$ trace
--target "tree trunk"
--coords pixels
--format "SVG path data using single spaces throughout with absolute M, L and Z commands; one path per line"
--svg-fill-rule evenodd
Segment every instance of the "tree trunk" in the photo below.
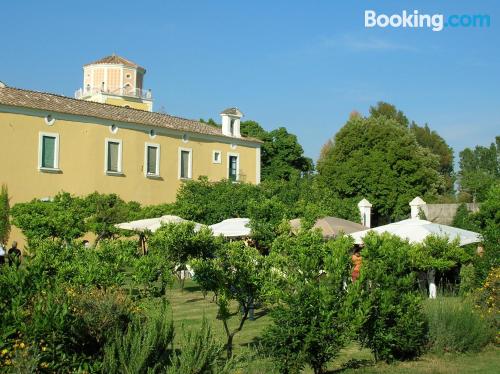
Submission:
M 227 354 L 227 358 L 228 360 L 232 358 L 232 353 L 233 343 L 234 333 L 232 333 L 228 335 L 227 346 L 226 345 Z
M 437 294 L 437 288 L 435 282 L 435 269 L 429 269 L 427 273 L 427 278 L 429 286 L 429 298 L 431 299 L 435 299 Z

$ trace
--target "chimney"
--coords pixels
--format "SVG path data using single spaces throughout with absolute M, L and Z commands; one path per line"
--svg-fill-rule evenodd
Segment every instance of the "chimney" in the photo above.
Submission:
M 419 214 L 421 209 L 423 211 L 422 212 L 426 213 L 426 202 L 422 199 L 419 197 L 415 197 L 409 204 L 411 208 L 411 218 L 414 219 L 420 219 L 420 218 Z
M 243 113 L 237 108 L 228 108 L 221 113 L 222 125 L 222 131 L 223 135 L 240 138 L 241 137 L 240 128 L 240 120 L 243 116 Z
M 369 228 L 371 227 L 371 209 L 372 205 L 369 201 L 364 198 L 358 203 L 358 207 L 360 212 L 361 220 L 361 224 L 366 227 Z

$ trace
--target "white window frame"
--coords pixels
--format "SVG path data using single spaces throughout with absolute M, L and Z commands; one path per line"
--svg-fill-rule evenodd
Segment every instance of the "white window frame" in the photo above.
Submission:
M 218 150 L 213 150 L 212 155 L 212 163 L 215 164 L 221 164 L 222 158 L 222 151 Z M 219 159 L 217 160 L 216 161 L 215 154 L 218 153 L 219 155 Z
M 39 142 L 38 163 L 38 167 L 39 171 L 59 171 L 59 142 L 60 144 L 59 137 L 59 133 L 39 132 Z M 42 166 L 43 148 L 43 136 L 51 137 L 55 137 L 54 156 L 54 167 L 52 168 Z
M 105 148 L 104 167 L 104 171 L 106 175 L 122 175 L 123 173 L 122 156 L 123 148 L 123 144 L 121 139 L 107 138 L 105 138 L 104 146 Z M 118 171 L 109 171 L 108 168 L 108 143 L 111 143 L 109 142 L 117 143 L 119 144 L 118 151 Z
M 240 179 L 240 154 L 238 153 L 234 153 L 228 152 L 227 155 L 227 179 L 230 180 L 229 170 L 230 162 L 230 157 L 233 156 L 237 157 L 236 169 L 236 178 L 235 182 L 238 182 Z
M 193 179 L 192 178 L 192 168 L 193 164 L 192 157 L 192 148 L 187 148 L 179 147 L 178 152 L 178 179 L 183 180 Z M 188 177 L 181 177 L 181 169 L 182 155 L 182 151 L 186 151 L 189 152 L 188 174 Z
M 156 143 L 145 142 L 144 157 L 144 173 L 145 177 L 159 177 L 160 175 L 160 144 Z M 148 147 L 154 147 L 157 149 L 156 156 L 156 169 L 154 174 L 152 174 L 148 173 Z

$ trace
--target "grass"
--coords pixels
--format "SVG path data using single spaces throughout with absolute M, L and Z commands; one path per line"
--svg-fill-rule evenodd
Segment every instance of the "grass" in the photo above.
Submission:
M 350 345 L 342 350 L 338 358 L 328 366 L 329 373 L 343 373 L 348 374 L 357 373 L 386 373 L 403 374 L 417 373 L 440 374 L 471 373 L 498 373 L 500 366 L 500 348 L 490 346 L 478 353 L 470 354 L 427 354 L 415 361 L 401 362 L 393 364 L 375 363 L 370 350 L 360 348 L 355 342 Z M 225 335 L 221 321 L 216 319 L 217 308 L 210 294 L 204 298 L 197 284 L 187 279 L 183 293 L 176 284 L 168 294 L 172 307 L 172 314 L 177 333 L 182 328 L 196 328 L 200 326 L 204 315 L 212 326 L 214 334 L 223 342 L 225 342 Z M 247 321 L 242 331 L 237 334 L 234 339 L 234 352 L 236 356 L 252 356 L 244 368 L 236 372 L 243 374 L 270 374 L 274 373 L 271 360 L 255 357 L 252 348 L 258 344 L 258 339 L 263 331 L 272 321 L 263 309 L 256 309 L 256 321 Z M 230 327 L 237 327 L 237 317 L 233 317 L 230 322 Z M 311 374 L 312 370 L 306 369 L 303 374 Z M 233 308 L 236 312 L 236 304 Z

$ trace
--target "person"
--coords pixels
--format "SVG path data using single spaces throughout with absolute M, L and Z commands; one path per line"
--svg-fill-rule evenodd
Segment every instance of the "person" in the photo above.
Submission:
M 351 260 L 354 266 L 351 277 L 353 282 L 357 280 L 358 279 L 360 275 L 360 271 L 362 263 L 362 258 L 360 253 L 361 249 L 358 245 L 354 251 L 353 256 L 352 254 Z
M 84 239 L 82 242 L 83 246 L 85 249 L 89 249 L 90 247 L 90 242 L 88 240 Z
M 5 249 L 2 243 L 0 243 L 0 266 L 5 264 Z
M 479 257 L 483 257 L 484 255 L 484 247 L 482 243 L 480 243 L 477 248 L 476 252 Z
M 12 246 L 8 251 L 9 266 L 11 266 L 14 264 L 17 266 L 19 266 L 21 259 L 21 252 L 19 248 L 17 248 L 18 243 L 16 242 L 18 241 L 13 241 Z

